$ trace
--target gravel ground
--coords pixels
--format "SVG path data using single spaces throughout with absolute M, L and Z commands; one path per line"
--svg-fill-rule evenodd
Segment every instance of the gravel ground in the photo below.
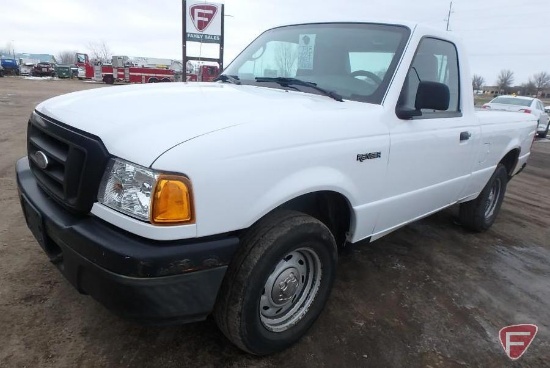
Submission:
M 533 155 L 526 170 L 511 182 L 500 215 L 492 229 L 482 234 L 470 234 L 454 223 L 456 208 L 452 208 L 403 228 L 372 244 L 365 243 L 346 248 L 340 256 L 337 280 L 325 311 L 306 337 L 288 351 L 262 358 L 248 355 L 233 347 L 217 329 L 212 320 L 189 325 L 164 328 L 141 327 L 115 317 L 89 297 L 78 294 L 48 260 L 26 227 L 19 204 L 14 173 L 15 160 L 26 154 L 25 132 L 27 119 L 35 105 L 46 98 L 73 91 L 103 86 L 79 81 L 33 80 L 6 77 L 0 79 L 0 268 L 0 367 L 136 367 L 297 367 L 403 367 L 501 367 L 508 366 L 539 367 L 550 366 L 550 159 L 550 140 L 535 141 Z M 519 361 L 512 362 L 506 357 L 498 339 L 498 330 L 505 326 L 519 323 L 538 324 L 539 332 L 529 349 Z

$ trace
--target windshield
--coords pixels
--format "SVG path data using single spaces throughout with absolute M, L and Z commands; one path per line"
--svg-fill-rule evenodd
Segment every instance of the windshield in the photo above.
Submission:
M 346 23 L 325 23 L 288 26 L 272 29 L 262 34 L 239 55 L 222 74 L 237 76 L 242 84 L 259 84 L 263 86 L 275 88 L 288 88 L 276 83 L 257 82 L 255 78 L 295 78 L 302 81 L 311 82 L 324 89 L 335 92 L 346 99 L 380 104 L 402 53 L 410 32 L 406 27 L 389 25 Z M 305 92 L 320 93 L 311 89 L 296 87 Z
M 512 105 L 521 106 L 530 106 L 533 100 L 531 99 L 523 99 L 511 97 L 498 97 L 494 99 L 489 103 L 502 104 Z

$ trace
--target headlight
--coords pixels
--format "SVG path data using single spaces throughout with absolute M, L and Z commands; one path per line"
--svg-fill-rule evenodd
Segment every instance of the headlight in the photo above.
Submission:
M 192 208 L 191 185 L 189 180 L 185 177 L 177 175 L 163 175 L 150 169 L 119 159 L 111 159 L 103 176 L 98 195 L 99 202 L 113 209 L 138 219 L 161 225 L 168 225 L 190 223 L 194 221 Z

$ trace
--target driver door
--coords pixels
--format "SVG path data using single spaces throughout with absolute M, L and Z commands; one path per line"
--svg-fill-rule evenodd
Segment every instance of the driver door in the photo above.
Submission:
M 385 202 L 381 208 L 374 235 L 381 234 L 436 211 L 457 201 L 469 180 L 474 161 L 475 147 L 479 144 L 480 130 L 477 120 L 472 116 L 462 116 L 460 93 L 461 88 L 456 47 L 452 43 L 434 38 L 424 38 L 420 43 L 405 82 L 397 106 L 414 110 L 417 90 L 420 81 L 432 81 L 446 84 L 450 91 L 450 103 L 447 111 L 430 111 L 422 110 L 422 115 L 408 120 L 401 120 L 394 114 L 390 122 L 390 137 L 391 143 L 386 185 Z

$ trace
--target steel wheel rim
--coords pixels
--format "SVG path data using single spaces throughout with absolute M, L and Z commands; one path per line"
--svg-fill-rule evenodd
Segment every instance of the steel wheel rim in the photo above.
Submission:
M 500 178 L 497 178 L 493 184 L 491 188 L 487 202 L 485 213 L 485 218 L 490 218 L 494 213 L 498 203 L 498 200 L 500 197 L 502 185 L 501 180 Z
M 320 286 L 322 271 L 322 266 L 319 256 L 312 248 L 299 248 L 285 255 L 278 263 L 268 277 L 261 293 L 259 303 L 260 319 L 265 328 L 273 332 L 284 332 L 296 324 L 304 317 L 314 300 Z

